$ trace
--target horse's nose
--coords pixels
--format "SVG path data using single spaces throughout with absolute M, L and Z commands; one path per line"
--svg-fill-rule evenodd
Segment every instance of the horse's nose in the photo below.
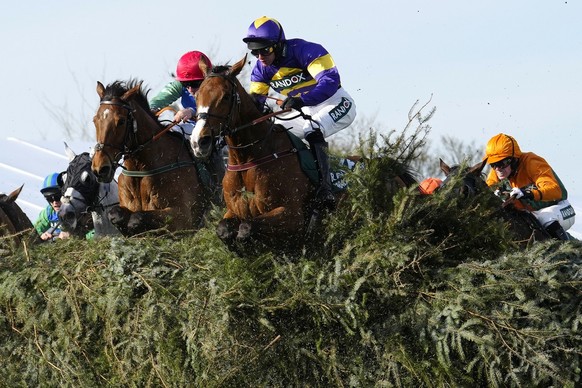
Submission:
M 58 213 L 58 216 L 62 224 L 68 228 L 73 229 L 75 229 L 76 225 L 76 217 L 74 212 L 67 208 L 61 208 Z
M 92 170 L 94 174 L 99 182 L 107 182 L 110 175 L 111 170 L 111 166 L 102 166 L 101 168 Z
M 203 136 L 205 137 L 200 137 L 197 143 L 198 147 L 198 151 L 200 155 L 200 156 L 204 156 L 204 157 L 209 155 L 211 150 L 212 150 L 212 137 L 208 136 Z

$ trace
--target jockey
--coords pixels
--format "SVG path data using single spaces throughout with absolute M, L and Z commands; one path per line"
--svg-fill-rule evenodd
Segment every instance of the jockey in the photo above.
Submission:
M 511 136 L 504 134 L 498 134 L 490 139 L 487 144 L 485 160 L 492 167 L 487 179 L 488 186 L 497 188 L 496 192 L 497 196 L 504 192 L 509 192 L 510 196 L 516 198 L 515 207 L 531 211 L 552 237 L 562 240 L 568 240 L 569 236 L 566 232 L 575 222 L 575 213 L 573 208 L 567 200 L 567 192 L 563 184 L 546 160 L 532 152 L 522 152 L 516 140 Z
M 165 85 L 163 89 L 149 102 L 152 111 L 157 112 L 173 103 L 179 99 L 183 108 L 174 115 L 174 122 L 185 122 L 195 118 L 196 110 L 196 102 L 194 95 L 198 89 L 204 78 L 204 74 L 200 66 L 200 60 L 204 59 L 209 70 L 212 66 L 211 62 L 205 54 L 199 51 L 191 51 L 184 54 L 178 61 L 175 80 Z
M 155 113 L 175 102 L 179 99 L 183 108 L 174 114 L 173 121 L 177 123 L 183 123 L 172 128 L 172 130 L 182 133 L 186 138 L 190 137 L 193 128 L 196 115 L 196 105 L 195 94 L 205 77 L 205 72 L 201 67 L 202 61 L 208 70 L 212 69 L 212 64 L 209 58 L 203 53 L 199 51 L 190 51 L 181 56 L 177 64 L 175 81 L 169 83 L 149 102 L 151 110 Z M 211 175 L 214 188 L 218 196 L 221 196 L 222 188 L 221 184 L 225 171 L 224 161 L 221 150 L 216 150 L 211 156 L 206 165 Z
M 34 225 L 35 228 L 42 240 L 46 241 L 56 237 L 63 239 L 69 237 L 69 233 L 63 231 L 59 228 L 60 224 L 58 217 L 58 211 L 61 206 L 61 191 L 62 181 L 59 173 L 51 173 L 44 180 L 40 191 L 49 204 L 46 208 L 41 211 Z
M 355 120 L 356 108 L 353 98 L 342 88 L 338 70 L 331 56 L 322 45 L 299 39 L 286 39 L 282 26 L 277 20 L 264 16 L 252 22 L 243 40 L 257 60 L 251 75 L 250 92 L 260 106 L 264 106 L 270 89 L 287 97 L 281 104 L 282 109 L 293 108 L 311 117 L 307 120 L 293 112 L 279 116 L 278 122 L 300 138 L 307 140 L 318 165 L 320 180 L 317 197 L 320 206 L 332 210 L 335 206 L 335 199 L 332 193 L 328 159 L 326 138 L 347 127 Z

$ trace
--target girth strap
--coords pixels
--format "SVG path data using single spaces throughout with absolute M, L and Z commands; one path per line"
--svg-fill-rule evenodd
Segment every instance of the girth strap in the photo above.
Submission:
M 122 170 L 121 173 L 122 174 L 129 177 L 146 177 L 155 175 L 167 172 L 176 169 L 183 167 L 193 166 L 197 165 L 195 161 L 183 161 L 177 162 L 172 164 L 160 167 L 152 170 L 142 171 L 136 171 Z

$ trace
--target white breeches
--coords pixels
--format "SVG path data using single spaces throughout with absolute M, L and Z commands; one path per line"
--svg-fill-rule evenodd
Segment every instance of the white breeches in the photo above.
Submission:
M 356 106 L 354 101 L 350 95 L 341 87 L 335 94 L 320 104 L 313 106 L 305 106 L 301 108 L 303 113 L 310 116 L 314 122 L 305 119 L 298 115 L 298 111 L 293 111 L 282 115 L 275 119 L 275 123 L 282 125 L 301 139 L 318 128 L 323 132 L 324 139 L 348 127 L 354 120 L 356 116 Z M 291 120 L 284 120 L 284 118 L 296 117 Z
M 570 204 L 568 200 L 561 200 L 558 204 L 551 206 L 532 212 L 544 227 L 557 220 L 563 228 L 564 230 L 568 230 L 574 224 L 575 220 L 575 213 L 574 209 Z

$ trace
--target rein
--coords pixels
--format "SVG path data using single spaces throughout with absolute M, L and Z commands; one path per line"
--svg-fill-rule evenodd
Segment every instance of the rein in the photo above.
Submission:
M 233 165 L 227 164 L 227 171 L 245 171 L 250 169 L 261 165 L 278 159 L 283 157 L 292 155 L 298 152 L 296 148 L 291 148 L 293 149 L 288 150 L 278 153 L 271 154 L 261 158 L 245 163 L 241 164 Z
M 286 109 L 275 112 L 270 113 L 266 115 L 262 116 L 257 119 L 254 120 L 249 123 L 242 125 L 231 130 L 230 129 L 230 134 L 236 133 L 237 132 L 265 121 L 269 119 L 278 115 L 292 111 L 291 107 Z

